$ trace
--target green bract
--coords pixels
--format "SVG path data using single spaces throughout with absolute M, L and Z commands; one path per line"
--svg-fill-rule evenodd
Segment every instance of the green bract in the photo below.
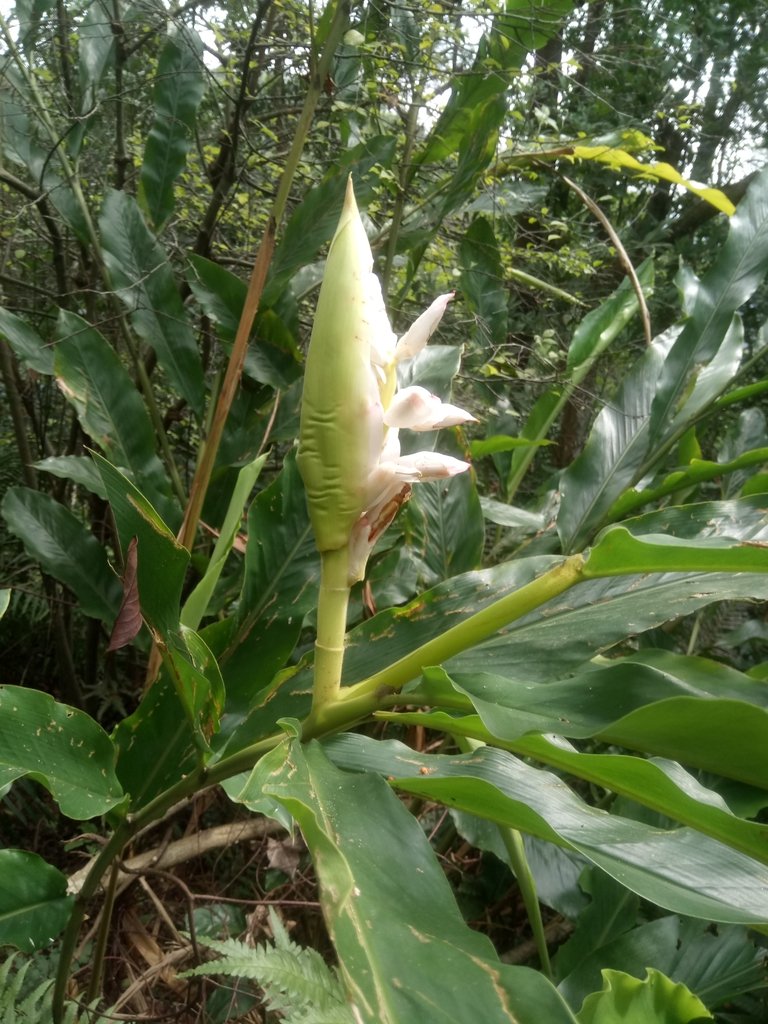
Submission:
M 330 247 L 307 358 L 297 462 L 304 482 L 318 549 L 323 553 L 349 547 L 349 582 L 362 578 L 369 551 L 409 494 L 413 482 L 452 476 L 469 468 L 465 462 L 429 451 L 400 456 L 399 428 L 428 431 L 471 421 L 473 416 L 415 385 L 398 391 L 396 364 L 420 353 L 439 322 L 452 294 L 441 295 L 398 341 L 391 329 L 378 280 L 372 271 L 373 260 L 350 180 L 339 225 Z
M 323 552 L 345 546 L 363 507 L 371 457 L 369 432 L 360 428 L 372 411 L 370 350 L 371 310 L 369 301 L 372 254 L 359 215 L 350 179 L 339 225 L 331 244 L 321 289 L 307 358 L 301 415 L 300 438 L 297 462 L 306 490 L 309 510 L 318 549 Z M 381 313 L 389 330 L 382 304 Z

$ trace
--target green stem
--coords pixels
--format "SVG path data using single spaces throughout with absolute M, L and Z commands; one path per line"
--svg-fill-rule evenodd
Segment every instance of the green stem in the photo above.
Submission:
M 542 971 L 549 980 L 553 982 L 553 975 L 544 926 L 535 881 L 525 851 L 522 834 L 518 830 L 498 824 L 498 830 L 507 852 L 510 866 L 516 878 L 524 903 L 539 957 Z M 466 753 L 471 752 L 486 744 L 466 736 L 455 735 L 454 740 L 461 751 Z
M 421 673 L 423 667 L 441 664 L 450 658 L 488 639 L 498 630 L 561 594 L 583 579 L 584 558 L 580 553 L 570 556 L 541 576 L 454 626 L 389 666 L 355 685 L 344 689 L 341 704 L 355 701 L 362 697 L 379 693 L 396 691 Z
M 542 972 L 550 981 L 554 980 L 543 921 L 534 878 L 525 852 L 522 834 L 515 829 L 499 826 L 499 832 L 507 851 L 510 865 L 515 876 L 522 896 L 538 953 Z
M 321 580 L 318 600 L 317 623 L 317 633 L 315 645 L 313 701 L 313 712 L 318 712 L 324 707 L 338 701 L 340 691 L 346 629 L 346 620 L 350 589 L 349 584 L 349 551 L 346 547 L 321 553 Z

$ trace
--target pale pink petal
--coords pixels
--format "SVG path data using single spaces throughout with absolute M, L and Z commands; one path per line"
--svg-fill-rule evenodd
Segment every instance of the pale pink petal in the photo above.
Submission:
M 429 429 L 426 425 L 439 417 L 439 410 L 442 403 L 439 398 L 420 386 L 411 386 L 400 390 L 394 397 L 385 411 L 384 420 L 386 425 L 392 427 L 416 429 Z
M 452 477 L 466 471 L 470 468 L 470 464 L 452 457 L 429 451 L 424 451 L 401 457 L 398 464 L 403 471 L 411 468 L 418 471 L 422 480 Z
M 449 302 L 455 294 L 451 292 L 439 296 L 429 307 L 425 312 L 420 315 L 398 342 L 395 352 L 395 359 L 399 361 L 415 357 L 426 345 L 430 337 L 438 325 Z
M 443 403 L 438 397 L 419 386 L 412 386 L 403 389 L 396 394 L 384 414 L 384 424 L 391 427 L 406 428 L 416 431 L 428 431 L 475 421 L 471 414 L 455 406 Z
M 427 429 L 440 429 L 446 427 L 454 426 L 471 422 L 477 422 L 476 418 L 466 411 L 458 407 L 445 403 L 441 403 L 440 410 L 440 419 Z

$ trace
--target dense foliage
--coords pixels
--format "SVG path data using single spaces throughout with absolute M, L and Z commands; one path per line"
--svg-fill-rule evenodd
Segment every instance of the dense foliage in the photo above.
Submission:
M 98 1012 L 193 1020 L 610 1022 L 764 1021 L 765 1014 L 767 715 L 768 439 L 764 409 L 768 203 L 765 9 L 744 0 L 688 6 L 671 0 L 491 0 L 468 3 L 292 2 L 166 4 L 163 0 L 22 0 L 0 17 L 0 480 L 0 824 L 0 944 L 6 947 L 0 1007 L 58 1021 Z M 307 346 L 325 259 L 351 175 L 391 321 L 399 336 L 437 294 L 456 291 L 429 346 L 399 366 L 400 387 L 420 386 L 471 411 L 477 421 L 421 435 L 420 445 L 472 463 L 471 473 L 420 483 L 378 544 L 348 604 L 341 690 L 319 702 L 313 648 L 325 598 L 296 452 Z M 206 940 L 228 984 L 197 981 Z

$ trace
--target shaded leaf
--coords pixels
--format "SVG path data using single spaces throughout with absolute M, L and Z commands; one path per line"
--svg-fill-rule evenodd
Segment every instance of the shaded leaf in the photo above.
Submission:
M 179 510 L 172 498 L 166 473 L 155 451 L 155 435 L 144 403 L 117 355 L 101 334 L 80 317 L 65 310 L 60 310 L 57 325 L 57 341 L 55 359 L 55 373 L 60 390 L 75 409 L 82 428 L 104 451 L 109 460 L 130 472 L 139 488 L 143 490 L 164 515 L 179 519 Z
M 192 141 L 197 109 L 203 94 L 202 42 L 195 31 L 179 23 L 172 27 L 160 54 L 154 88 L 154 119 L 148 135 L 139 180 L 138 197 L 155 230 L 159 231 L 174 211 L 173 184 L 185 165 L 187 154 Z
M 45 375 L 53 375 L 54 355 L 53 348 L 45 343 L 36 330 L 20 317 L 3 308 L 0 308 L 0 337 L 4 338 L 11 345 L 17 357 L 26 368 Z
M 576 1010 L 587 996 L 599 988 L 602 969 L 609 968 L 640 976 L 649 965 L 657 968 L 674 981 L 683 983 L 711 1008 L 750 990 L 765 986 L 768 979 L 765 950 L 756 949 L 744 927 L 719 925 L 716 931 L 704 923 L 671 915 L 632 928 L 609 944 L 599 947 L 559 984 L 559 991 Z
M 41 564 L 44 571 L 70 588 L 76 596 L 83 613 L 92 617 L 112 622 L 119 606 L 119 582 L 109 566 L 105 549 L 74 514 L 47 494 L 24 487 L 11 487 L 6 491 L 0 507 L 9 529 L 21 539 L 29 555 Z
M 166 254 L 144 221 L 135 200 L 123 191 L 109 190 L 106 196 L 99 221 L 104 257 L 116 291 L 129 311 L 132 324 L 137 334 L 154 349 L 171 385 L 183 396 L 196 413 L 201 413 L 204 399 L 203 371 L 195 339 Z
M 99 455 L 94 456 L 109 497 L 123 552 L 127 552 L 133 538 L 137 538 L 137 583 L 142 613 L 154 636 L 166 645 L 179 629 L 179 607 L 189 554 L 177 541 L 151 504 L 123 474 Z
M 178 782 L 201 763 L 202 751 L 194 725 L 186 714 L 181 713 L 178 694 L 168 670 L 163 666 L 158 677 L 143 697 L 137 709 L 119 723 L 114 732 L 113 739 L 118 755 L 116 771 L 121 784 L 131 797 L 133 809 L 138 810 L 159 794 Z
M 74 897 L 67 895 L 67 877 L 34 853 L 3 848 L 0 852 L 0 946 L 10 945 L 27 952 L 42 948 L 50 944 L 65 927 L 71 912 Z

